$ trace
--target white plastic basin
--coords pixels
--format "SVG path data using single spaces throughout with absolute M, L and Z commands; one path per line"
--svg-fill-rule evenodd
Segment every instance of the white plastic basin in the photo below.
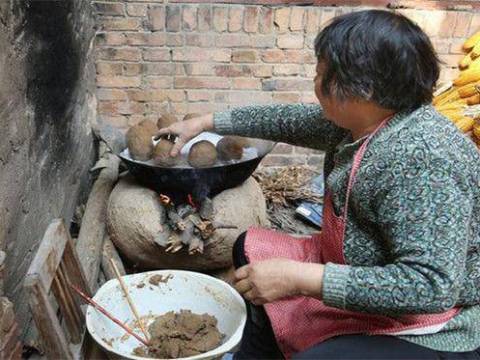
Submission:
M 182 359 L 207 359 L 218 358 L 238 345 L 241 339 L 246 320 L 246 306 L 240 295 L 228 284 L 215 278 L 202 274 L 193 272 L 176 270 L 160 270 L 131 275 L 127 275 L 123 277 L 133 301 L 147 326 L 152 322 L 154 317 L 170 311 L 178 311 L 185 309 L 200 314 L 207 313 L 217 318 L 219 331 L 225 335 L 222 345 L 206 353 Z M 142 344 L 132 336 L 126 335 L 125 331 L 91 306 L 88 306 L 86 316 L 87 329 L 97 343 L 110 353 L 128 359 L 143 359 L 145 358 L 133 355 L 133 350 Z M 102 285 L 93 299 L 120 320 L 126 323 L 142 337 L 140 329 L 136 327 L 135 321 L 117 280 L 113 279 Z M 160 275 L 164 278 L 170 277 L 167 282 L 160 282 L 155 286 L 148 281 L 153 275 Z

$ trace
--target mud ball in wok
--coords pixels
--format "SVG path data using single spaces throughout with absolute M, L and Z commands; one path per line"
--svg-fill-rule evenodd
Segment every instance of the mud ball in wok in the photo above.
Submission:
M 188 161 L 189 165 L 195 168 L 202 168 L 211 167 L 216 164 L 217 156 L 217 152 L 215 147 L 210 141 L 202 140 L 192 145 L 188 155 Z
M 175 165 L 178 161 L 178 157 L 170 157 L 170 153 L 174 145 L 174 143 L 168 139 L 162 137 L 155 147 L 153 151 L 152 159 L 156 165 L 165 166 L 169 167 Z
M 170 113 L 166 113 L 161 115 L 157 122 L 157 126 L 159 130 L 160 129 L 168 127 L 174 123 L 178 121 L 177 117 L 174 115 Z
M 190 114 L 186 114 L 183 118 L 183 121 L 189 120 L 195 118 L 200 117 L 201 115 L 197 113 L 188 113 Z
M 140 124 L 133 126 L 127 131 L 126 138 L 127 146 L 129 150 L 130 155 L 133 159 L 138 160 L 145 161 L 150 159 L 153 151 L 153 146 L 152 137 L 154 133 L 152 133 L 152 129 L 144 124 Z
M 137 125 L 143 127 L 152 135 L 150 136 L 154 136 L 157 133 L 158 129 L 154 123 L 148 120 L 144 120 Z
M 234 136 L 225 136 L 219 140 L 216 146 L 217 153 L 220 160 L 240 160 L 243 155 L 243 150 L 247 143 L 246 139 Z

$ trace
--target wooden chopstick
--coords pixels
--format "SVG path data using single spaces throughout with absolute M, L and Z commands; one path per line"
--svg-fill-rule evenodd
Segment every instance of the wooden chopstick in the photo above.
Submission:
M 134 337 L 139 341 L 145 345 L 149 346 L 148 340 L 143 339 L 125 324 L 123 323 L 112 315 L 105 309 L 97 303 L 94 300 L 84 293 L 76 286 L 72 284 L 69 284 L 84 300 L 95 308 L 116 324 L 123 328 L 126 332 Z
M 149 337 L 142 320 L 139 315 L 135 306 L 130 296 L 127 288 L 125 283 L 124 282 L 118 269 L 112 258 L 109 259 L 114 271 L 123 291 L 129 305 L 146 339 L 149 341 Z

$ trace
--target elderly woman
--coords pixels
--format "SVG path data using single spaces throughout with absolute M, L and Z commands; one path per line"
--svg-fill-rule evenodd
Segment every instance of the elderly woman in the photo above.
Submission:
M 403 16 L 383 11 L 363 11 L 340 16 L 321 31 L 315 41 L 315 51 L 318 61 L 314 86 L 320 104 L 250 106 L 204 116 L 170 126 L 159 132 L 179 135 L 173 156 L 185 142 L 205 130 L 284 142 L 325 151 L 326 192 L 324 206 L 324 222 L 321 234 L 301 239 L 264 229 L 251 229 L 240 237 L 234 247 L 234 260 L 236 267 L 236 288 L 249 302 L 248 320 L 241 347 L 235 358 L 258 359 L 293 357 L 310 359 L 480 359 L 480 272 L 480 157 L 474 145 L 431 106 L 432 92 L 439 75 L 438 61 L 429 39 L 419 27 Z

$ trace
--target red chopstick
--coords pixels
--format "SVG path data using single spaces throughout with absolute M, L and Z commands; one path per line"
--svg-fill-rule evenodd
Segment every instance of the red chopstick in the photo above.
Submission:
M 148 340 L 143 339 L 138 335 L 131 329 L 126 325 L 112 315 L 105 309 L 97 303 L 94 300 L 84 293 L 76 286 L 72 284 L 69 284 L 84 300 L 111 320 L 121 327 L 128 333 L 144 344 L 144 345 L 149 346 Z

